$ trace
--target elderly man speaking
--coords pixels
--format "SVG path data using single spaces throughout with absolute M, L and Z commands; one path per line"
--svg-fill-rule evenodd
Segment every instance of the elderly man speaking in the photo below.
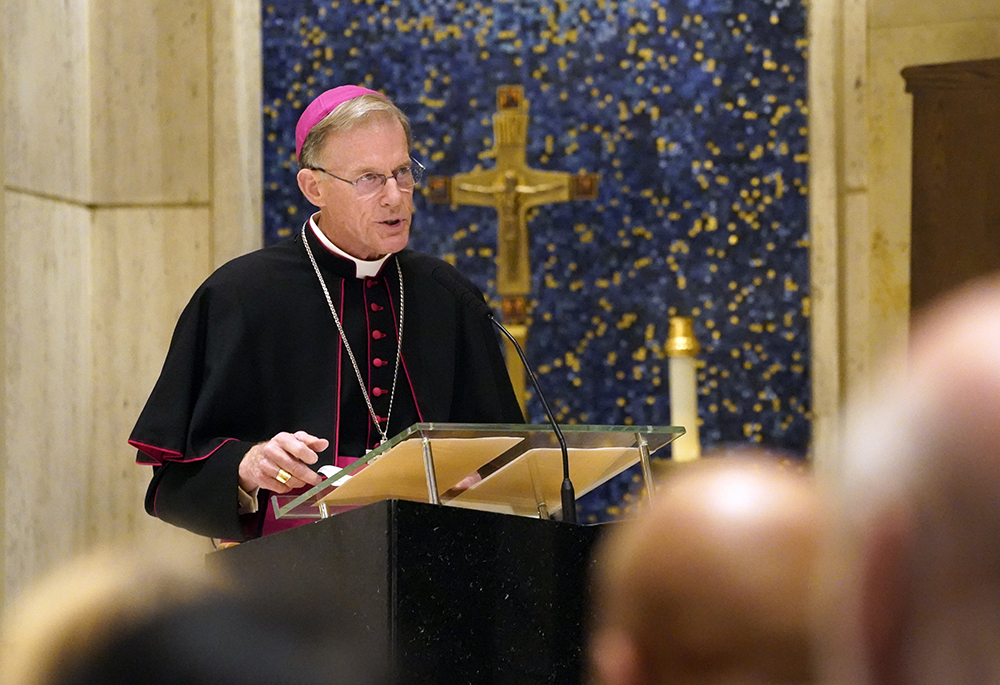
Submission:
M 294 492 L 321 482 L 316 470 L 327 463 L 341 468 L 414 422 L 523 422 L 492 324 L 456 291 L 463 288 L 481 299 L 481 291 L 444 261 L 406 249 L 414 210 L 413 193 L 424 169 L 411 157 L 409 119 L 385 95 L 359 86 L 341 86 L 320 94 L 304 111 L 296 127 L 299 189 L 319 209 L 291 239 L 235 259 L 218 269 L 197 290 L 178 321 L 162 371 L 130 437 L 140 464 L 153 465 L 153 476 L 146 495 L 146 512 L 202 535 L 231 540 L 254 538 L 291 525 L 272 516 L 268 494 Z

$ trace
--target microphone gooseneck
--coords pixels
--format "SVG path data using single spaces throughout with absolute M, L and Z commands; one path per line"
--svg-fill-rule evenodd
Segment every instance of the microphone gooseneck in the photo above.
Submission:
M 569 465 L 568 450 L 564 436 L 554 417 L 533 373 L 528 364 L 527 360 L 521 347 L 509 331 L 490 312 L 487 317 L 513 344 L 524 366 L 561 447 L 563 470 L 563 480 L 561 488 L 562 520 L 569 523 L 576 523 L 576 512 L 574 487 L 569 476 Z
M 441 267 L 437 267 L 431 274 L 434 278 L 464 304 L 489 319 L 494 326 L 512 343 L 523 365 L 559 443 L 562 456 L 563 478 L 561 494 L 562 521 L 569 523 L 577 523 L 574 487 L 570 478 L 568 448 L 563 434 L 549 406 L 521 347 L 515 338 L 496 318 L 488 305 Z

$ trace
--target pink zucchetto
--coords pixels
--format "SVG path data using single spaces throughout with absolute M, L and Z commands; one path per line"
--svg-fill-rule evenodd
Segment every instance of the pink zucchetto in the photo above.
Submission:
M 366 94 L 377 95 L 384 98 L 385 96 L 373 90 L 358 86 L 350 85 L 344 85 L 326 91 L 313 100 L 306 108 L 300 117 L 296 126 L 295 136 L 296 140 L 296 159 L 300 155 L 303 144 L 309 132 L 331 112 L 344 102 Z

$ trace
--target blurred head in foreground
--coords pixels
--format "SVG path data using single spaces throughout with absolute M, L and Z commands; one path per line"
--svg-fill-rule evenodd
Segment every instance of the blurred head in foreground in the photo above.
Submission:
M 352 656 L 349 646 L 324 623 L 261 601 L 263 597 L 238 597 L 227 590 L 223 580 L 207 575 L 203 557 L 149 552 L 135 553 L 118 550 L 97 553 L 71 562 L 27 591 L 5 618 L 0 657 L 0 685 L 123 685 L 127 683 L 206 685 L 225 685 L 350 683 L 356 685 L 383 682 L 360 668 L 361 655 Z
M 670 475 L 659 483 L 653 506 L 610 532 L 598 548 L 598 564 L 593 586 L 597 619 L 589 648 L 591 675 L 602 685 L 633 685 L 659 683 L 808 683 L 814 680 L 808 600 L 820 535 L 821 507 L 810 477 L 771 458 L 744 454 L 675 465 Z
M 904 370 L 881 379 L 873 399 L 852 405 L 842 457 L 823 478 L 833 485 L 839 510 L 838 523 L 825 565 L 824 600 L 821 610 L 828 679 L 835 682 L 937 684 L 1000 682 L 1000 281 L 995 278 L 974 282 L 934 304 L 915 319 L 904 361 L 893 366 Z

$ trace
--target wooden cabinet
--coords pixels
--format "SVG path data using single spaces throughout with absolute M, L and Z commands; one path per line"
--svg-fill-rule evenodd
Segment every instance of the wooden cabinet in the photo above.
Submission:
M 1000 59 L 910 67 L 902 71 L 907 91 L 913 94 L 913 137 L 911 310 L 918 309 L 934 297 L 966 280 L 1000 269 Z

